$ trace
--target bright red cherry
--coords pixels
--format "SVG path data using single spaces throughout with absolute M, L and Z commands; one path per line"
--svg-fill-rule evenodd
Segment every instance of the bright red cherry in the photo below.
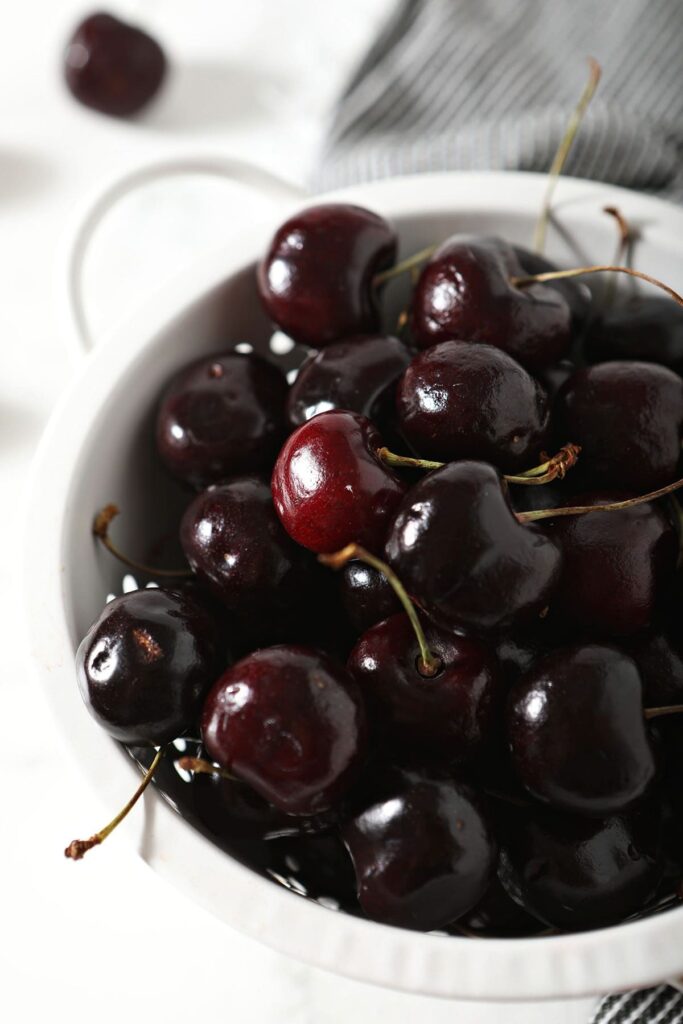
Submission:
M 123 117 L 137 113 L 151 100 L 158 91 L 166 75 L 167 63 L 163 50 L 149 34 L 106 13 L 95 13 L 88 17 L 78 26 L 67 45 L 64 70 L 67 86 L 75 98 L 86 106 L 106 114 Z
M 525 269 L 514 249 L 501 239 L 456 235 L 442 244 L 423 269 L 413 296 L 412 332 L 418 347 L 426 348 L 443 341 L 455 339 L 489 344 L 501 349 L 532 371 L 556 362 L 566 354 L 571 340 L 571 313 L 567 300 L 555 289 L 542 283 L 520 289 L 511 283 L 511 278 L 524 276 Z
M 444 461 L 474 459 L 489 462 L 505 473 L 513 473 L 536 466 L 549 441 L 549 405 L 547 395 L 535 379 L 514 359 L 501 350 L 489 345 L 457 341 L 447 341 L 433 346 L 416 356 L 401 378 L 397 393 L 397 409 L 400 430 L 417 454 L 423 458 Z
M 286 441 L 276 462 L 272 480 L 272 490 L 275 507 L 285 529 L 294 540 L 313 551 L 320 553 L 333 553 L 354 541 L 372 550 L 381 549 L 390 518 L 405 490 L 403 483 L 380 459 L 377 453 L 383 442 L 374 425 L 363 416 L 345 411 L 331 411 L 318 415 L 298 428 Z
M 381 324 L 374 280 L 376 274 L 392 265 L 396 257 L 397 238 L 393 228 L 381 217 L 363 208 L 347 204 L 320 204 L 305 209 L 288 220 L 278 229 L 258 270 L 258 288 L 266 311 L 279 328 L 296 341 L 314 348 L 321 348 L 346 336 L 376 332 Z
M 310 815 L 325 811 L 339 801 L 359 771 L 365 751 L 365 716 L 361 693 L 348 672 L 323 654 L 304 647 L 283 645 L 257 650 L 228 669 L 213 686 L 206 699 L 201 720 L 202 738 L 210 757 L 251 786 L 270 803 L 289 814 Z

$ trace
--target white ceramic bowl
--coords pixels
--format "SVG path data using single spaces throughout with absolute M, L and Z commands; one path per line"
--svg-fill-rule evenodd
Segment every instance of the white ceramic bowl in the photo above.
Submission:
M 110 811 L 119 805 L 138 777 L 132 764 L 88 715 L 78 695 L 73 665 L 75 647 L 100 608 L 105 592 L 118 590 L 122 570 L 107 553 L 97 550 L 89 531 L 94 510 L 112 500 L 126 510 L 115 530 L 124 548 L 139 550 L 139 536 L 156 534 L 168 513 L 168 494 L 146 438 L 159 390 L 178 367 L 197 356 L 246 339 L 265 345 L 270 333 L 256 297 L 253 268 L 276 224 L 259 225 L 208 257 L 162 293 L 89 356 L 56 410 L 39 449 L 27 508 L 26 615 L 36 676 L 82 767 Z M 141 851 L 151 867 L 219 918 L 285 953 L 350 977 L 408 991 L 460 998 L 517 999 L 575 996 L 648 984 L 683 973 L 683 907 L 640 921 L 593 932 L 536 939 L 482 940 L 424 935 L 377 924 L 324 908 L 275 885 L 222 853 L 157 798 L 132 814 L 117 838 L 144 838 Z M 400 233 L 403 255 L 459 230 L 499 234 L 528 246 L 546 180 L 536 175 L 480 173 L 423 176 L 390 180 L 335 193 L 334 197 L 367 205 L 393 220 Z M 564 264 L 610 261 L 615 248 L 615 226 L 601 208 L 615 203 L 643 235 L 636 248 L 637 266 L 683 289 L 683 212 L 659 201 L 595 183 L 563 180 L 558 189 L 547 254 Z

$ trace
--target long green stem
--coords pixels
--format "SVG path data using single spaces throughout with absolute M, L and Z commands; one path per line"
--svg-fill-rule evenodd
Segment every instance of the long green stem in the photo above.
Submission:
M 663 290 L 680 305 L 683 306 L 683 297 L 675 290 L 658 279 L 640 271 L 621 265 L 609 264 L 605 265 L 595 265 L 564 270 L 559 270 L 530 275 L 511 277 L 509 282 L 515 287 L 522 288 L 537 283 L 542 283 L 565 279 L 569 279 L 600 272 L 621 273 L 643 280 Z
M 66 858 L 79 861 L 93 847 L 102 843 L 128 814 L 140 798 L 150 783 L 162 758 L 165 748 L 160 747 L 135 792 L 131 798 L 117 815 L 102 829 L 86 840 L 73 840 L 64 851 Z
M 108 504 L 97 513 L 94 519 L 92 529 L 93 534 L 113 556 L 125 565 L 135 571 L 148 575 L 161 577 L 176 578 L 188 577 L 192 575 L 192 571 L 188 568 L 177 570 L 160 569 L 132 559 L 119 550 L 109 536 L 109 527 L 113 519 L 120 514 L 119 508 L 113 504 Z
M 423 264 L 433 255 L 437 248 L 437 245 L 431 245 L 415 253 L 396 264 L 392 267 L 378 273 L 374 276 L 373 281 L 374 286 L 378 287 L 384 284 L 388 281 Z
M 586 111 L 597 88 L 601 75 L 601 68 L 595 59 L 589 57 L 589 79 L 585 86 L 578 103 L 571 116 L 564 136 L 558 148 L 548 173 L 548 182 L 540 214 L 536 226 L 534 237 L 534 247 L 537 253 L 542 253 L 544 249 L 548 223 L 550 216 L 552 197 L 558 181 Z
M 352 543 L 335 553 L 319 555 L 319 561 L 330 568 L 339 569 L 352 560 L 359 560 L 380 572 L 391 585 L 400 601 L 410 621 L 416 636 L 420 650 L 420 662 L 417 669 L 423 676 L 432 677 L 438 673 L 441 667 L 441 660 L 432 654 L 428 646 L 425 635 L 414 605 L 410 597 L 391 567 L 358 544 Z
M 573 443 L 568 443 L 557 454 L 547 459 L 539 465 L 517 475 L 504 475 L 504 479 L 509 483 L 521 485 L 540 485 L 565 476 L 567 471 L 576 464 L 581 448 Z M 378 456 L 388 465 L 395 468 L 410 468 L 428 471 L 435 470 L 443 467 L 447 463 L 397 455 L 385 447 L 377 449 Z
M 592 513 L 599 513 L 622 510 L 655 500 L 670 494 L 683 487 L 683 477 L 671 484 L 640 496 L 616 502 L 591 506 L 569 506 L 550 509 L 542 509 L 516 513 L 516 517 L 519 522 L 526 523 L 544 519 L 587 514 Z

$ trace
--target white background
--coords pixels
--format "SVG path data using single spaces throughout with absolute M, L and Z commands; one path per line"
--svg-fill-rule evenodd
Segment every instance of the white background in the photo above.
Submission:
M 115 808 L 103 808 L 68 757 L 32 683 L 21 638 L 21 611 L 17 601 L 23 487 L 30 459 L 48 414 L 71 373 L 61 308 L 60 251 L 83 197 L 115 174 L 160 157 L 189 153 L 230 154 L 253 160 L 305 186 L 335 94 L 391 6 L 391 0 L 120 0 L 113 10 L 148 25 L 166 46 L 175 69 L 162 98 L 140 121 L 120 124 L 77 107 L 60 84 L 60 54 L 70 27 L 85 12 L 79 0 L 3 0 L 0 55 L 0 519 L 4 568 L 0 573 L 0 702 L 2 805 L 0 823 L 0 1020 L 10 1022 L 56 1021 L 137 1022 L 225 1021 L 231 1024 L 364 1024 L 382 1015 L 393 1022 L 508 1022 L 512 1024 L 578 1024 L 588 1019 L 591 1001 L 549 1006 L 485 1007 L 406 997 L 339 980 L 288 961 L 228 930 L 161 883 L 119 836 L 78 864 L 66 862 L 61 851 L 69 839 L 98 829 Z M 85 275 L 89 315 L 100 333 L 168 276 L 253 216 L 262 201 L 221 182 L 194 179 L 146 189 L 110 217 L 99 236 Z

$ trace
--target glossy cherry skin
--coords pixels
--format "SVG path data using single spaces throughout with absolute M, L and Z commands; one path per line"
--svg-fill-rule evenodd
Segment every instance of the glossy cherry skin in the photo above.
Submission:
M 295 428 L 319 413 L 336 409 L 343 409 L 362 414 L 380 427 L 392 414 L 397 381 L 410 362 L 411 353 L 399 339 L 385 335 L 364 335 L 341 340 L 312 355 L 302 366 L 290 390 L 287 405 L 287 414 L 290 427 Z
M 614 361 L 578 370 L 566 383 L 557 396 L 556 411 L 559 432 L 582 447 L 580 467 L 583 476 L 596 486 L 604 488 L 624 488 L 642 494 L 672 482 L 677 476 L 683 426 L 683 380 L 669 369 L 649 363 Z
M 397 410 L 400 429 L 416 453 L 424 458 L 442 461 L 473 459 L 489 462 L 505 473 L 512 473 L 536 466 L 549 440 L 549 404 L 547 396 L 536 380 L 515 360 L 500 349 L 484 344 L 475 345 L 461 341 L 447 341 L 433 346 L 417 355 L 401 378 L 397 393 Z
M 512 824 L 503 841 L 499 874 L 505 888 L 515 900 L 549 926 L 567 930 L 577 930 L 612 924 L 640 911 L 655 891 L 662 876 L 661 840 L 659 815 L 656 809 L 647 808 L 639 813 L 596 820 L 548 811 L 536 811 L 533 815 L 516 810 Z
M 495 657 L 477 640 L 447 632 L 425 623 L 425 633 L 430 652 L 441 661 L 441 668 L 435 676 L 427 677 L 419 671 L 420 650 L 407 614 L 401 613 L 375 625 L 362 636 L 350 654 L 347 666 L 366 698 L 378 734 L 387 736 L 401 748 L 420 749 L 427 761 L 462 762 L 471 760 L 480 754 L 491 737 L 502 702 L 502 679 Z
M 139 29 L 105 13 L 96 13 L 86 18 L 76 29 L 67 46 L 64 61 L 64 71 L 66 83 L 73 96 L 82 104 L 105 114 L 122 117 L 135 114 L 148 104 L 158 91 L 166 75 L 167 63 L 163 50 L 151 36 Z
M 649 707 L 683 704 L 683 636 L 679 628 L 668 633 L 660 632 L 649 634 L 639 640 L 629 643 L 628 650 L 638 666 L 642 678 L 644 694 L 644 703 Z
M 484 808 L 475 793 L 467 786 L 454 780 L 428 776 L 423 773 L 405 772 L 396 775 L 393 785 L 387 783 L 382 794 L 368 804 L 345 824 L 341 832 L 354 862 L 360 905 L 368 916 L 381 922 L 424 931 L 442 928 L 470 911 L 483 897 L 496 871 L 497 848 Z
M 82 698 L 93 717 L 114 738 L 129 744 L 163 744 L 183 734 L 194 723 L 205 694 L 214 681 L 217 670 L 215 624 L 208 613 L 188 595 L 159 588 L 150 588 L 125 594 L 109 602 L 82 641 L 76 655 L 77 679 Z
M 218 764 L 232 772 L 277 808 L 289 814 L 312 815 L 328 810 L 340 800 L 360 769 L 365 752 L 366 738 L 365 712 L 358 686 L 345 669 L 321 653 L 301 646 L 283 645 L 257 650 L 228 669 L 213 686 L 205 702 L 201 721 L 202 739 L 209 754 Z
M 259 268 L 257 277 L 260 296 L 266 311 L 278 327 L 296 341 L 314 348 L 322 348 L 334 341 L 354 335 L 376 332 L 381 324 L 373 277 L 392 265 L 396 257 L 397 238 L 393 229 L 383 218 L 363 208 L 347 204 L 321 204 L 306 208 L 288 220 L 278 229 Z
M 414 339 L 420 348 L 426 348 L 443 341 L 455 339 L 492 345 L 503 350 L 532 372 L 560 360 L 567 352 L 571 339 L 571 313 L 565 298 L 547 285 L 539 284 L 518 288 L 511 284 L 511 277 L 524 277 L 525 270 L 513 248 L 501 239 L 456 235 L 443 243 L 423 269 L 413 296 L 412 329 Z
M 390 530 L 386 546 L 387 558 L 407 589 L 437 621 L 450 627 L 505 631 L 517 621 L 528 620 L 546 608 L 560 575 L 561 555 L 557 544 L 534 526 L 521 525 L 514 516 L 504 484 L 496 469 L 485 463 L 463 461 L 449 464 L 425 477 L 411 489 L 400 504 Z
M 571 316 L 572 334 L 577 335 L 582 331 L 591 312 L 593 299 L 591 291 L 585 280 L 577 279 L 561 279 L 545 283 L 547 286 L 557 292 L 566 302 L 570 310 Z M 533 275 L 561 269 L 557 265 L 536 252 L 514 245 L 514 251 L 522 266 L 525 274 Z
M 285 529 L 293 539 L 303 546 L 319 553 L 337 551 L 353 541 L 376 551 L 382 546 L 389 519 L 406 489 L 398 476 L 384 465 L 376 452 L 382 445 L 381 437 L 371 422 L 361 415 L 345 411 L 332 411 L 320 414 L 297 429 L 286 441 L 275 464 L 272 481 L 273 498 L 277 512 Z
M 655 363 L 668 367 L 679 375 L 683 374 L 683 309 L 669 298 L 654 296 L 642 296 L 617 305 L 604 313 L 592 324 L 586 343 L 586 353 L 590 362 L 600 362 L 612 360 L 636 360 Z
M 227 483 L 213 486 L 200 493 L 188 507 L 181 522 L 180 537 L 183 550 L 194 572 L 251 633 L 255 631 L 261 642 L 277 636 L 278 630 L 307 615 L 306 606 L 314 603 L 314 586 L 323 571 L 308 554 L 295 544 L 285 532 L 276 514 L 268 484 L 258 477 L 236 477 Z
M 655 760 L 644 717 L 642 682 L 635 661 L 615 647 L 602 644 L 578 644 L 557 650 L 541 659 L 514 686 L 510 694 L 508 709 L 508 737 L 514 767 L 519 779 L 534 797 L 557 808 L 583 815 L 603 817 L 626 810 L 643 798 L 655 776 Z
M 345 613 L 358 635 L 377 623 L 401 611 L 401 603 L 384 575 L 370 566 L 358 561 L 350 561 L 340 572 L 340 594 Z
M 562 573 L 551 603 L 552 616 L 570 627 L 594 636 L 629 636 L 651 625 L 659 608 L 667 597 L 674 580 L 678 548 L 676 532 L 661 507 L 653 503 L 646 503 L 626 509 L 560 518 L 544 522 L 542 529 L 559 543 L 564 555 Z M 575 495 L 563 504 L 582 506 L 597 506 L 628 497 L 623 492 L 594 492 Z
M 279 369 L 256 355 L 229 352 L 202 358 L 180 372 L 170 384 L 159 406 L 156 427 L 157 448 L 162 461 L 175 476 L 199 489 L 235 475 L 270 470 L 287 431 L 284 412 L 288 389 L 286 379 Z

